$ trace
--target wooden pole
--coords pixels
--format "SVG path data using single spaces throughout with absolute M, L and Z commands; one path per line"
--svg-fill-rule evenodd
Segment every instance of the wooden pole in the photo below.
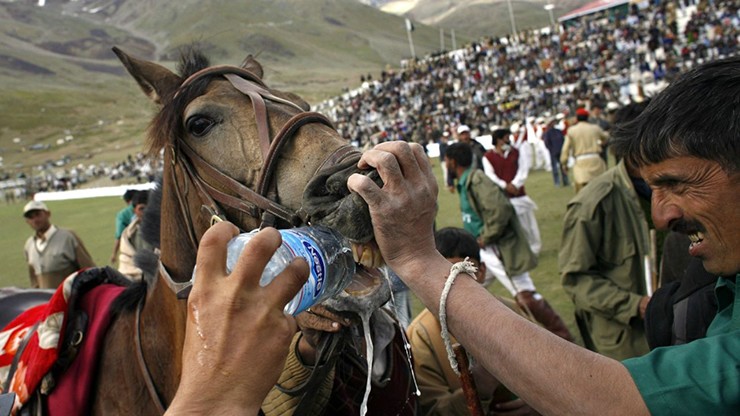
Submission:
M 484 414 L 480 400 L 477 391 L 474 378 L 473 377 L 469 370 L 469 363 L 467 354 L 462 346 L 458 342 L 452 346 L 458 363 L 458 367 L 460 374 L 461 383 L 467 406 L 471 416 L 484 416 Z

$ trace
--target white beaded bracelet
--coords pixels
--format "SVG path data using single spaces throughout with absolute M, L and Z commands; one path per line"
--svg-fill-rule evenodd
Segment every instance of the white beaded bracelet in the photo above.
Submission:
M 444 342 L 449 361 L 455 373 L 459 376 L 460 372 L 458 366 L 452 346 L 446 320 L 446 303 L 448 295 L 454 281 L 460 273 L 465 273 L 474 278 L 477 269 L 467 256 L 464 261 L 453 264 L 451 268 L 450 273 L 445 283 L 443 291 L 440 299 L 439 310 L 439 318 L 441 330 L 441 336 Z

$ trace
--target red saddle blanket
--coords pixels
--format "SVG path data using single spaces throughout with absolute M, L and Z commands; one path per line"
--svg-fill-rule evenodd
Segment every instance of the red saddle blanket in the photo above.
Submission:
M 45 410 L 51 415 L 83 415 L 88 413 L 92 383 L 97 369 L 97 354 L 111 320 L 110 304 L 125 288 L 128 282 L 120 279 L 118 273 L 108 268 L 93 268 L 71 274 L 59 287 L 48 303 L 31 308 L 14 319 L 0 333 L 0 393 L 8 377 L 16 355 L 25 337 L 36 327 L 16 363 L 16 368 L 7 391 L 16 393 L 16 400 L 13 409 L 13 415 L 28 401 L 34 391 L 39 388 L 46 399 Z M 61 374 L 55 374 L 52 369 L 58 359 L 65 340 L 72 343 L 78 348 L 76 356 Z M 87 328 L 74 334 L 65 335 L 72 315 L 81 312 L 87 315 Z

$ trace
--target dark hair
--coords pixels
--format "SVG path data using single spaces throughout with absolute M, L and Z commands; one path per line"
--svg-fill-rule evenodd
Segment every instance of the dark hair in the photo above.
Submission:
M 123 195 L 123 199 L 126 203 L 130 203 L 133 200 L 134 196 L 140 191 L 133 189 L 127 189 Z
M 692 156 L 717 162 L 728 173 L 738 172 L 740 129 L 740 56 L 708 62 L 685 73 L 654 98 L 641 114 L 634 121 L 617 126 L 614 132 L 613 147 L 617 153 L 625 155 L 628 162 L 637 167 L 661 162 L 670 158 L 682 156 Z
M 450 227 L 439 229 L 435 234 L 436 249 L 446 258 L 453 258 L 457 257 L 462 258 L 470 257 L 470 258 L 480 262 L 480 249 L 475 237 L 469 232 L 462 228 Z
M 459 166 L 467 168 L 472 165 L 473 156 L 471 147 L 469 144 L 461 142 L 450 144 L 445 151 L 445 157 L 455 161 Z
M 589 117 L 589 115 L 585 114 L 577 114 L 576 117 L 577 121 L 587 121 Z
M 649 99 L 638 103 L 632 103 L 623 107 L 622 107 L 615 112 L 613 118 L 613 124 L 617 129 L 622 124 L 630 122 L 638 117 L 646 108 L 650 101 Z M 616 158 L 619 160 L 623 159 L 626 155 L 619 153 L 620 148 L 615 148 L 613 152 Z
M 148 202 L 149 191 L 147 190 L 140 190 L 142 191 L 137 191 L 132 200 L 132 205 L 135 207 L 140 204 L 142 204 L 146 205 Z
M 494 145 L 496 144 L 498 140 L 504 139 L 510 135 L 510 131 L 507 129 L 497 129 L 492 132 L 492 140 Z

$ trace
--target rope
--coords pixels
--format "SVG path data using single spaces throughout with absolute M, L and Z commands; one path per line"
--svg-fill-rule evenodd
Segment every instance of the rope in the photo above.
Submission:
M 452 346 L 446 320 L 446 303 L 448 295 L 455 280 L 460 273 L 465 273 L 472 277 L 477 273 L 477 268 L 469 261 L 467 256 L 464 261 L 456 263 L 451 267 L 450 273 L 445 283 L 443 291 L 440 299 L 439 310 L 439 320 L 441 328 L 441 336 L 444 342 L 449 361 L 454 371 L 459 377 L 460 373 Z

